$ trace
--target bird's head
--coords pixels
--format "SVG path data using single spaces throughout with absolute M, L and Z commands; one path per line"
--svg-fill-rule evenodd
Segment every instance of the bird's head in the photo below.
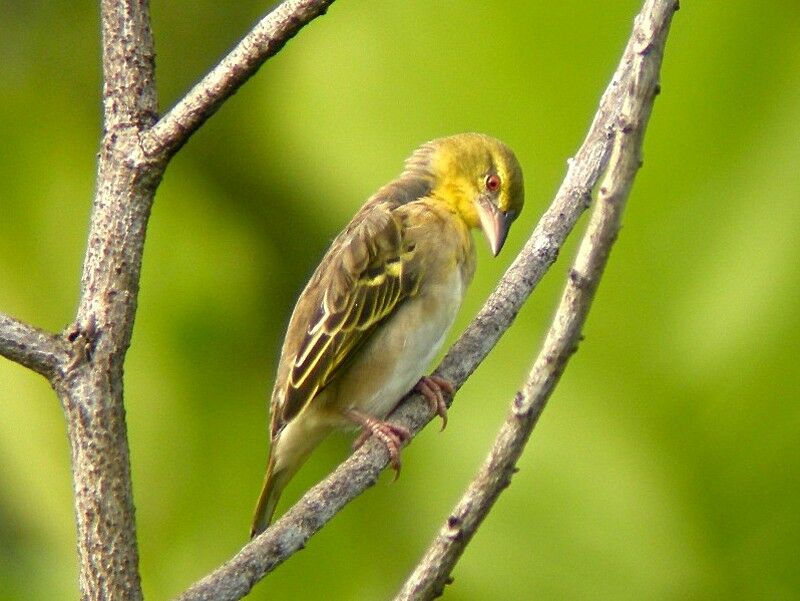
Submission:
M 423 169 L 433 180 L 432 193 L 452 206 L 469 227 L 480 227 L 487 239 L 492 252 L 496 256 L 503 246 L 511 224 L 521 212 L 524 202 L 524 187 L 522 170 L 514 154 L 505 144 L 489 136 L 476 133 L 465 133 L 431 141 L 423 146 L 409 159 L 406 168 L 410 170 Z

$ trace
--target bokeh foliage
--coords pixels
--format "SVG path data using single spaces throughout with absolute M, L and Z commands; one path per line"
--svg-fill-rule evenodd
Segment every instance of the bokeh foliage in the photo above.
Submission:
M 667 47 L 662 87 L 645 143 L 646 160 L 580 348 L 536 431 L 519 473 L 458 567 L 446 599 L 800 599 L 800 403 L 800 268 L 800 5 L 794 0 L 728 4 L 686 0 L 676 16 Z M 527 173 L 528 204 L 501 257 L 492 261 L 482 242 L 477 276 L 456 331 L 466 324 L 518 249 L 561 180 L 621 52 L 640 1 L 482 2 L 403 0 L 340 0 L 261 70 L 190 142 L 172 163 L 157 196 L 146 248 L 138 318 L 126 369 L 126 396 L 143 579 L 147 598 L 168 598 L 232 554 L 244 542 L 265 463 L 267 399 L 281 337 L 293 300 L 327 243 L 368 195 L 400 170 L 402 159 L 424 139 L 474 129 L 498 136 L 515 148 Z M 99 35 L 96 3 L 11 0 L 0 5 L 0 141 L 0 309 L 53 331 L 64 328 L 74 314 L 99 137 Z M 388 478 L 351 505 L 300 553 L 255 589 L 252 598 L 382 599 L 394 592 L 481 461 L 539 345 L 574 249 L 574 239 L 496 350 L 461 391 L 444 434 L 429 428 L 405 452 L 404 477 L 389 486 Z M 76 564 L 67 443 L 57 399 L 42 379 L 3 359 L 0 363 L 0 599 L 75 598 Z M 167 108 L 267 9 L 263 2 L 152 2 L 160 97 Z M 287 492 L 284 506 L 346 456 L 349 438 L 336 435 L 320 449 Z

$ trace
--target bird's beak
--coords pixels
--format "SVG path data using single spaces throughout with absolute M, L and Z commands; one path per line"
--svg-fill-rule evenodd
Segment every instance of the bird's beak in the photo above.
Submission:
M 504 244 L 512 221 L 514 220 L 515 214 L 510 211 L 506 213 L 502 211 L 489 199 L 485 197 L 478 200 L 478 211 L 481 227 L 489 243 L 490 248 L 494 256 L 497 256 Z

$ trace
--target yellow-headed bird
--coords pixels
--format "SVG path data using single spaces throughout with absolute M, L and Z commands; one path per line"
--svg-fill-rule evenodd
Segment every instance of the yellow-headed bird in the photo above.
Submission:
M 523 174 L 514 153 L 497 139 L 474 132 L 428 141 L 407 158 L 403 174 L 371 197 L 334 241 L 297 301 L 284 342 L 271 401 L 271 448 L 266 476 L 250 534 L 255 536 L 268 526 L 283 488 L 323 438 L 333 429 L 356 425 L 363 429 L 361 441 L 373 434 L 387 445 L 395 470 L 399 469 L 399 449 L 409 434 L 404 428 L 382 421 L 415 384 L 442 417 L 446 417 L 442 391 L 452 392 L 452 386 L 443 378 L 423 377 L 455 318 L 475 269 L 475 250 L 470 229 L 481 227 L 495 256 L 501 250 L 511 224 L 524 206 Z

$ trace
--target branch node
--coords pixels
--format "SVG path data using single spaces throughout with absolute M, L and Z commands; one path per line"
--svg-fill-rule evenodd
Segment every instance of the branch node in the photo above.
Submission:
M 630 119 L 627 115 L 620 114 L 617 121 L 617 127 L 619 132 L 623 134 L 629 134 L 633 130 L 633 126 Z
M 91 363 L 95 347 L 100 334 L 95 315 L 91 314 L 82 324 L 76 321 L 68 329 L 65 333 L 66 339 L 71 343 L 70 354 L 71 359 L 64 369 L 64 374 L 67 375 L 83 363 Z
M 449 515 L 446 525 L 442 532 L 442 536 L 453 541 L 457 540 L 463 536 L 462 523 L 463 525 L 462 519 L 455 515 Z
M 520 391 L 517 391 L 512 406 L 515 417 L 521 418 L 527 416 L 530 409 L 530 406 L 526 403 L 524 394 Z
M 576 187 L 571 193 L 573 197 L 577 202 L 581 203 L 585 210 L 591 207 L 592 199 L 592 193 L 591 188 L 587 187 Z
M 580 273 L 576 268 L 571 268 L 569 274 L 569 278 L 570 282 L 575 288 L 583 290 L 588 289 L 591 285 L 592 281 L 590 276 Z

